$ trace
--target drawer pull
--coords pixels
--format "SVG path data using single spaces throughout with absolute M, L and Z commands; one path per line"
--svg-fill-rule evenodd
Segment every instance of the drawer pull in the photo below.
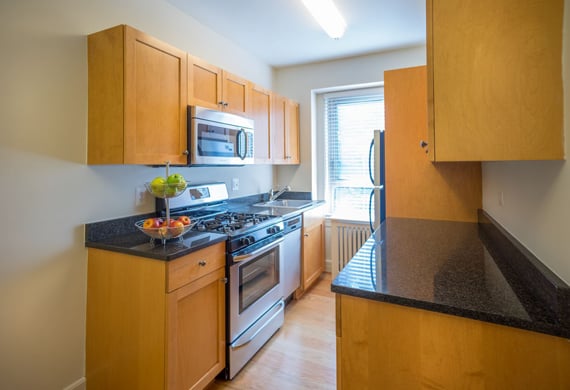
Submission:
M 207 264 L 205 260 L 201 260 L 198 262 L 199 266 L 206 266 L 206 264 Z

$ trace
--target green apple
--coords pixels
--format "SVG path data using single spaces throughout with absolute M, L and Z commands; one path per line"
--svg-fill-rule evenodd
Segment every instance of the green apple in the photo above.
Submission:
M 186 181 L 184 177 L 180 174 L 179 173 L 175 173 L 168 176 L 167 181 L 169 187 L 177 189 L 179 191 L 183 191 L 186 187 Z
M 157 177 L 152 180 L 150 184 L 151 192 L 156 195 L 160 196 L 164 196 L 165 190 L 167 184 L 167 180 L 163 177 Z

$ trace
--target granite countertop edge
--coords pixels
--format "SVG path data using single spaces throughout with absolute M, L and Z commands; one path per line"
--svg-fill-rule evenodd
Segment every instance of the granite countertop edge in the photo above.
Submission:
M 217 234 L 209 234 L 209 240 L 195 246 L 182 248 L 175 250 L 168 250 L 167 246 L 163 252 L 158 252 L 161 248 L 163 244 L 157 243 L 154 248 L 158 251 L 136 249 L 131 246 L 119 245 L 106 240 L 100 241 L 86 241 L 85 246 L 89 248 L 93 248 L 116 252 L 142 257 L 165 261 L 174 260 L 210 246 L 221 242 L 225 242 L 227 237 L 225 235 Z M 129 242 L 129 238 L 133 235 L 124 235 L 125 239 L 124 242 Z M 150 240 L 145 240 L 145 242 L 150 242 Z
M 388 303 L 445 314 L 476 320 L 527 330 L 570 339 L 570 329 L 565 329 L 559 325 L 537 321 L 527 321 L 517 318 L 460 308 L 459 307 L 418 300 L 377 292 L 366 291 L 360 289 L 337 285 L 331 284 L 331 291 L 335 293 L 382 302 Z

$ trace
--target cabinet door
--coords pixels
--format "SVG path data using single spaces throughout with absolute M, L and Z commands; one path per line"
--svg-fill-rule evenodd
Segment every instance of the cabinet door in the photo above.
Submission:
M 167 324 L 168 334 L 167 365 L 168 381 L 167 389 L 172 390 L 202 389 L 220 373 L 225 366 L 225 268 L 221 268 L 177 290 L 168 294 L 168 315 Z
M 299 164 L 300 162 L 299 137 L 300 139 L 299 116 L 299 105 L 297 102 L 288 99 L 286 106 L 285 134 L 286 140 L 286 154 L 285 159 L 288 164 Z
M 125 25 L 125 77 L 124 164 L 164 164 L 166 160 L 174 164 L 185 164 L 188 160 L 184 153 L 187 148 L 187 97 L 186 80 L 187 57 L 186 53 Z
M 428 97 L 429 104 L 430 150 L 431 158 L 436 161 L 532 160 L 539 159 L 564 159 L 562 65 L 562 34 L 563 0 L 539 0 L 522 2 L 515 0 L 471 0 L 458 2 L 454 0 L 427 0 L 427 6 L 429 90 Z
M 303 290 L 305 290 L 311 286 L 313 282 L 315 282 L 324 270 L 324 223 L 320 223 L 307 228 L 303 228 Z
M 272 96 L 273 107 L 272 108 L 272 129 L 271 146 L 272 162 L 275 164 L 282 164 L 286 163 L 286 140 L 285 136 L 286 128 L 286 115 L 287 99 L 275 93 Z
M 200 106 L 215 109 L 221 109 L 222 97 L 222 69 L 206 62 L 197 57 L 188 55 L 188 104 Z
M 250 100 L 251 86 L 249 81 L 245 79 L 226 71 L 223 71 L 222 93 L 223 109 L 225 111 L 246 117 L 250 110 Z
M 251 111 L 249 116 L 254 120 L 254 126 L 255 136 L 254 145 L 255 149 L 254 151 L 255 163 L 269 163 L 271 160 L 271 136 L 272 132 L 271 117 L 271 92 L 261 87 L 254 85 L 251 92 Z

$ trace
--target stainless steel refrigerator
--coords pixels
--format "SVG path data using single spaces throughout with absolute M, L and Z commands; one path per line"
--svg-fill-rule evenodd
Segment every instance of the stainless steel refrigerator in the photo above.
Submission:
M 371 232 L 375 231 L 386 218 L 386 204 L 385 181 L 385 142 L 383 130 L 374 130 L 374 136 L 371 142 L 370 146 L 368 163 L 369 167 L 369 175 L 373 188 L 370 193 L 369 206 L 369 219 Z

